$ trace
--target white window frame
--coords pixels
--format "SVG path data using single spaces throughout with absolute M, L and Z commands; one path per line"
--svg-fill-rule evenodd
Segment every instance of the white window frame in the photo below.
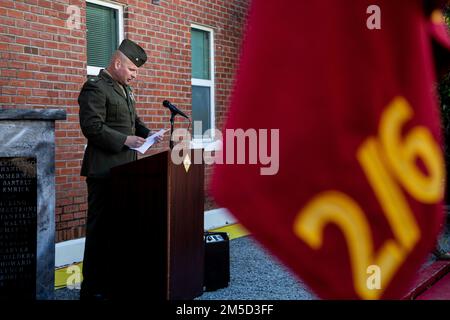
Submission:
M 205 148 L 205 150 L 215 150 L 218 148 L 218 144 L 215 140 L 215 98 L 215 63 L 214 40 L 214 32 L 213 28 L 195 24 L 191 24 L 191 29 L 196 29 L 204 31 L 209 32 L 210 36 L 210 46 L 209 50 L 210 54 L 210 72 L 211 78 L 210 80 L 191 78 L 191 86 L 201 86 L 210 88 L 210 109 L 211 137 L 207 139 L 199 139 L 193 137 L 191 143 L 191 148 Z M 192 55 L 192 49 L 191 52 Z
M 87 3 L 97 4 L 98 5 L 114 9 L 118 11 L 118 33 L 119 43 L 121 43 L 124 38 L 124 27 L 123 10 L 123 6 L 115 3 L 101 0 L 86 0 Z M 104 67 L 90 66 L 88 64 L 87 69 L 87 75 L 91 75 L 95 76 L 99 74 L 100 70 Z M 86 38 L 86 51 L 87 49 L 87 36 Z

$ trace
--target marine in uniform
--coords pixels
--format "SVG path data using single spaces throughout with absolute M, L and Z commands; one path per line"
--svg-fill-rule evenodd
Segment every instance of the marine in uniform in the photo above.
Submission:
M 113 261 L 111 257 L 110 239 L 113 235 L 111 228 L 111 216 L 108 212 L 110 203 L 110 168 L 137 160 L 136 151 L 129 148 L 139 147 L 143 144 L 150 131 L 138 117 L 135 108 L 135 100 L 129 83 L 137 76 L 137 69 L 146 62 L 147 56 L 144 50 L 138 45 L 130 40 L 125 39 L 114 54 L 108 67 L 101 70 L 98 76 L 91 78 L 84 83 L 78 98 L 80 126 L 82 131 L 88 142 L 84 155 L 81 171 L 81 175 L 87 177 L 86 181 L 88 192 L 88 214 L 86 228 L 86 239 L 83 266 L 83 282 L 81 288 L 80 299 L 87 299 L 100 300 L 108 298 L 109 286 L 114 281 L 109 274 Z

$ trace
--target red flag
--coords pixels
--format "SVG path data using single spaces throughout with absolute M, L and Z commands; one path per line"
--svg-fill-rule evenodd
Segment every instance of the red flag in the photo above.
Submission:
M 421 0 L 380 0 L 372 7 L 373 1 L 310 1 L 284 0 L 280 1 L 253 1 L 251 9 L 233 96 L 224 133 L 224 151 L 226 164 L 215 166 L 211 189 L 218 203 L 228 208 L 251 233 L 310 286 L 322 298 L 362 299 L 399 298 L 434 245 L 443 216 L 441 207 L 444 173 L 439 134 L 438 104 L 433 91 L 435 78 L 428 18 Z M 245 148 L 231 144 L 236 140 L 231 129 L 246 133 Z M 259 158 L 255 166 L 255 149 Z

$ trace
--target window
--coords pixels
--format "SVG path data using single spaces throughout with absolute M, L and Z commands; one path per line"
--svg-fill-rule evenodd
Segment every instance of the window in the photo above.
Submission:
M 191 81 L 192 89 L 192 108 L 193 134 L 194 140 L 203 138 L 204 132 L 210 129 L 211 134 L 205 136 L 206 140 L 211 140 L 215 137 L 213 131 L 215 127 L 214 100 L 214 59 L 213 30 L 205 27 L 192 25 L 191 28 L 191 37 L 192 77 Z M 194 121 L 202 121 L 200 125 Z
M 97 75 L 101 69 L 107 66 L 113 53 L 123 39 L 123 9 L 121 6 L 98 0 L 87 0 L 86 5 L 87 44 L 87 55 L 88 75 Z

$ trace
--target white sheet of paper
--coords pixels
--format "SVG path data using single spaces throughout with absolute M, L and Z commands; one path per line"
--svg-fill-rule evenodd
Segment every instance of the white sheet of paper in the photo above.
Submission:
M 147 137 L 146 141 L 141 147 L 137 148 L 130 148 L 137 151 L 143 154 L 155 143 L 156 139 L 157 136 L 161 136 L 170 129 L 161 129 L 161 130 L 154 134 L 148 137 Z

